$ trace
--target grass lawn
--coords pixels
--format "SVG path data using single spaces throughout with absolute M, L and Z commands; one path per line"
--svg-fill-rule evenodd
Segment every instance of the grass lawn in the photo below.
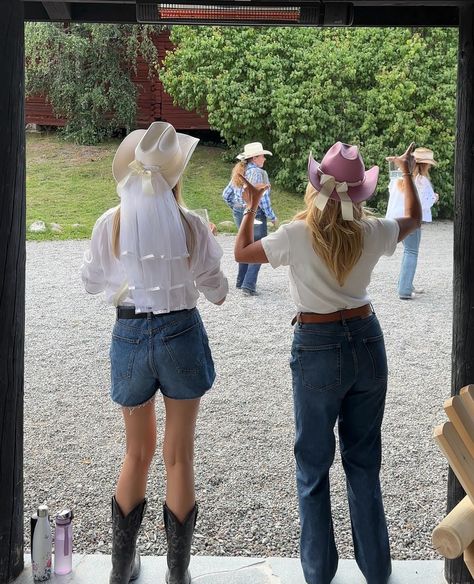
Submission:
M 111 172 L 111 163 L 119 141 L 114 141 L 98 146 L 79 146 L 65 142 L 53 134 L 27 134 L 27 239 L 32 240 L 89 238 L 96 219 L 105 211 L 119 202 Z M 191 209 L 204 208 L 208 209 L 211 221 L 217 224 L 223 221 L 232 221 L 231 212 L 220 196 L 229 179 L 232 165 L 222 161 L 222 148 L 198 146 L 185 172 L 183 184 L 183 192 L 187 207 Z M 285 191 L 275 186 L 272 190 L 272 205 L 280 221 L 289 220 L 303 204 L 303 196 Z M 47 227 L 46 233 L 31 233 L 28 229 L 32 221 L 43 220 Z M 58 223 L 62 228 L 62 233 L 53 233 L 50 228 L 50 223 Z

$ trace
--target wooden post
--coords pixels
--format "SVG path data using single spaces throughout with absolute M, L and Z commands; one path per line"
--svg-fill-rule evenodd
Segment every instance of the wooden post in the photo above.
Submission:
M 456 394 L 460 388 L 474 382 L 474 217 L 474 33 L 474 6 L 470 3 L 459 7 L 459 46 L 457 102 L 457 139 L 455 173 L 454 234 L 453 314 L 452 381 L 452 395 Z M 445 566 L 445 576 L 448 584 L 474 584 L 462 558 L 454 560 L 447 560 Z M 451 511 L 459 501 L 463 500 L 464 492 L 450 469 L 448 480 L 448 491 L 447 512 Z
M 25 293 L 25 148 L 24 125 L 24 20 L 23 3 L 17 0 L 2 3 L 0 23 L 0 78 L 2 85 L 0 92 L 0 308 L 0 583 L 12 581 L 23 570 L 23 392 L 24 370 L 24 315 Z

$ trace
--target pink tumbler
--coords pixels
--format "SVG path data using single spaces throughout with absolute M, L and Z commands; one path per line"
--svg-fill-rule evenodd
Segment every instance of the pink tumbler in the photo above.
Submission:
M 55 533 L 55 553 L 54 557 L 55 561 L 54 568 L 54 572 L 61 575 L 70 573 L 72 570 L 72 524 L 73 514 L 71 510 L 67 509 L 57 514 L 55 520 L 56 524 Z

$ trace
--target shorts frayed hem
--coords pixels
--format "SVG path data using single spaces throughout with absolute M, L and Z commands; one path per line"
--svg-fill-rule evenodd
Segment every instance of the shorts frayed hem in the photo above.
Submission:
M 150 404 L 155 402 L 156 398 L 156 392 L 152 397 L 148 399 L 144 402 L 140 404 L 132 406 L 124 405 L 121 404 L 112 400 L 115 405 L 125 410 L 128 410 L 129 415 L 132 415 L 135 410 L 138 409 L 143 408 Z
M 171 395 L 169 395 L 163 391 L 163 389 L 160 390 L 163 396 L 164 397 L 175 400 L 179 401 L 183 401 L 196 399 L 200 399 L 209 392 L 212 388 L 212 386 L 207 389 L 203 391 L 200 395 L 182 397 L 178 397 Z

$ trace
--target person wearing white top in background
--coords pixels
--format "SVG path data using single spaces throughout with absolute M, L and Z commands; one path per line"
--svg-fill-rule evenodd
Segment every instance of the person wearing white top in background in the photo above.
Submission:
M 434 192 L 429 173 L 431 167 L 438 165 L 434 159 L 433 153 L 429 148 L 415 148 L 413 153 L 416 163 L 413 174 L 415 185 L 417 189 L 422 207 L 422 222 L 432 222 L 431 206 L 439 201 L 439 195 Z M 423 293 L 423 289 L 414 287 L 414 277 L 416 272 L 421 236 L 421 226 L 403 240 L 404 251 L 398 285 L 398 292 L 401 300 L 414 299 L 417 294 Z M 400 216 L 403 211 L 404 203 L 403 181 L 399 178 L 392 178 L 389 185 L 389 200 L 386 214 L 386 218 L 392 219 Z
M 148 472 L 156 447 L 156 420 L 154 400 L 158 390 L 163 394 L 166 413 L 163 454 L 166 471 L 166 498 L 163 507 L 164 522 L 168 546 L 166 583 L 171 584 L 190 584 L 189 564 L 192 537 L 197 516 L 194 484 L 193 451 L 195 427 L 201 397 L 214 383 L 215 371 L 206 333 L 196 306 L 200 291 L 213 304 L 222 305 L 228 291 L 228 283 L 220 269 L 221 250 L 209 228 L 201 219 L 184 208 L 180 194 L 180 178 L 198 142 L 195 138 L 179 133 L 167 122 L 155 122 L 146 130 L 136 130 L 125 138 L 116 152 L 112 169 L 121 201 L 119 206 L 109 210 L 98 219 L 92 233 L 90 249 L 85 252 L 81 278 L 88 293 L 95 294 L 104 291 L 108 303 L 116 306 L 117 318 L 114 326 L 110 351 L 111 367 L 111 399 L 122 407 L 126 437 L 126 452 L 112 503 L 112 567 L 109 584 L 127 584 L 138 577 L 141 562 L 135 544 L 146 505 L 145 494 Z
M 366 290 L 373 270 L 382 255 L 393 255 L 397 244 L 420 226 L 422 214 L 421 207 L 411 174 L 414 166 L 413 143 L 402 156 L 392 159 L 402 170 L 405 192 L 405 208 L 396 220 L 370 218 L 362 203 L 372 196 L 376 188 L 379 170 L 377 165 L 366 171 L 358 147 L 338 142 L 332 146 L 319 164 L 310 154 L 308 168 L 308 183 L 305 197 L 306 209 L 296 215 L 293 221 L 259 241 L 253 242 L 253 221 L 266 184 L 253 185 L 245 179 L 247 208 L 235 243 L 234 255 L 237 262 L 270 263 L 272 267 L 289 266 L 290 292 L 297 310 L 290 364 L 292 373 L 295 422 L 295 455 L 301 531 L 300 541 L 301 563 L 307 584 L 329 584 L 337 573 L 338 557 L 332 524 L 329 476 L 335 453 L 334 426 L 338 420 L 340 451 L 346 479 L 356 562 L 369 584 L 387 584 L 391 571 L 390 549 L 379 478 L 381 459 L 381 429 L 386 395 L 388 370 L 383 334 Z

